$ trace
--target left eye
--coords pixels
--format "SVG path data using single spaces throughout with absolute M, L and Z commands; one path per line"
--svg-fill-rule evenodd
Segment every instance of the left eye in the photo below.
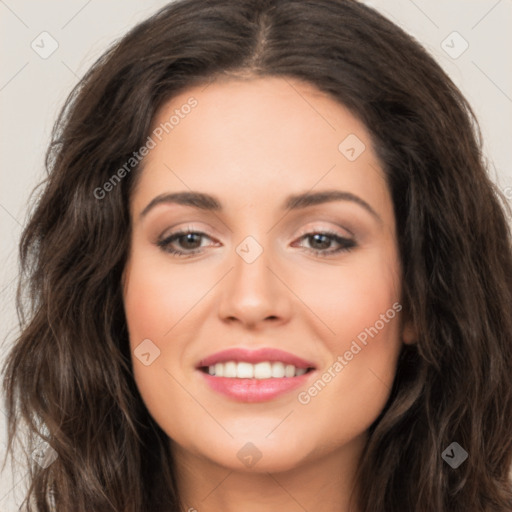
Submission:
M 314 233 L 308 233 L 302 236 L 299 240 L 307 240 L 310 246 L 308 250 L 313 252 L 319 256 L 326 256 L 344 251 L 348 251 L 357 245 L 353 239 L 344 237 L 332 232 L 316 232 Z M 332 249 L 331 247 L 334 242 L 339 247 Z
M 206 234 L 201 232 L 191 231 L 184 231 L 172 234 L 165 238 L 158 241 L 157 245 L 163 250 L 174 255 L 184 257 L 200 253 L 203 247 L 202 240 L 207 239 L 213 240 Z M 348 251 L 357 245 L 353 239 L 342 237 L 336 233 L 328 232 L 314 232 L 302 235 L 298 240 L 307 240 L 310 246 L 305 249 L 319 256 L 326 256 L 344 251 Z M 333 249 L 332 244 L 336 244 L 339 246 Z

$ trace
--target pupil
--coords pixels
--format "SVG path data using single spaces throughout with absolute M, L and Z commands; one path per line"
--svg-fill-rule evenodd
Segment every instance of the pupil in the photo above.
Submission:
M 187 234 L 182 236 L 182 242 L 184 239 L 185 243 L 183 245 L 187 248 L 191 249 L 196 248 L 199 237 L 197 233 L 189 233 Z M 197 237 L 196 241 L 194 238 Z
M 321 234 L 316 234 L 312 236 L 312 237 L 317 248 L 328 248 L 330 244 L 330 240 L 327 235 Z

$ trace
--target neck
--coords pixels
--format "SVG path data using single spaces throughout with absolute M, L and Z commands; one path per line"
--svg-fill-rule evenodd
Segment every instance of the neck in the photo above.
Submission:
M 250 470 L 222 466 L 203 456 L 192 454 L 173 443 L 172 450 L 177 471 L 178 489 L 185 512 L 198 512 L 233 512 L 242 510 L 246 512 L 266 512 L 270 511 L 295 512 L 310 510 L 317 512 L 358 512 L 357 503 L 356 471 L 367 437 L 362 436 L 335 451 L 320 456 L 310 455 L 292 468 L 276 472 L 266 471 L 262 460 Z

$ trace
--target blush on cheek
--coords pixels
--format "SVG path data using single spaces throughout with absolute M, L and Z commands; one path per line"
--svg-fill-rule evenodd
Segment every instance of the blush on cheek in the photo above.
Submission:
M 139 298 L 135 301 L 128 301 L 125 304 L 125 312 L 127 320 L 130 343 L 133 351 L 144 339 L 149 339 L 157 345 L 159 345 L 163 330 L 159 323 L 157 318 L 154 318 L 154 311 L 149 302 L 145 302 Z
M 343 339 L 336 347 L 339 361 L 343 366 L 345 375 L 350 374 L 353 379 L 368 378 L 372 381 L 376 378 L 381 380 L 387 386 L 391 386 L 395 375 L 397 358 L 401 348 L 400 329 L 400 316 L 401 306 L 397 301 L 385 303 L 384 301 L 379 301 L 378 306 L 371 309 L 371 313 L 360 311 L 353 314 L 351 319 L 350 326 L 345 326 Z M 367 382 L 368 386 L 371 392 L 371 383 Z
M 173 313 L 177 309 L 172 299 L 176 300 L 175 294 L 169 293 L 168 287 L 161 281 L 156 280 L 153 271 L 132 269 L 131 276 L 125 291 L 124 304 L 126 317 L 132 345 L 136 345 L 148 337 L 158 345 L 160 341 L 173 324 Z
M 368 334 L 365 346 L 360 343 L 363 348 L 361 353 L 364 355 L 364 362 L 368 371 L 373 375 L 386 390 L 391 389 L 396 373 L 396 366 L 402 343 L 399 334 L 399 319 L 395 318 L 390 320 L 388 324 L 384 324 L 381 330 L 374 334 L 376 329 L 382 324 L 378 321 L 364 334 Z

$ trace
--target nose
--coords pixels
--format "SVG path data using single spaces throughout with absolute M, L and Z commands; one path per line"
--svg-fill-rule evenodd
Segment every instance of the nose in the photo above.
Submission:
M 277 267 L 273 268 L 271 259 L 269 255 L 269 251 L 264 249 L 257 259 L 249 263 L 237 254 L 234 255 L 233 264 L 233 269 L 229 272 L 224 281 L 218 309 L 219 316 L 224 322 L 239 323 L 245 327 L 253 329 L 258 329 L 271 324 L 275 326 L 287 323 L 290 319 L 292 308 L 292 294 L 283 282 L 284 280 L 279 274 Z

